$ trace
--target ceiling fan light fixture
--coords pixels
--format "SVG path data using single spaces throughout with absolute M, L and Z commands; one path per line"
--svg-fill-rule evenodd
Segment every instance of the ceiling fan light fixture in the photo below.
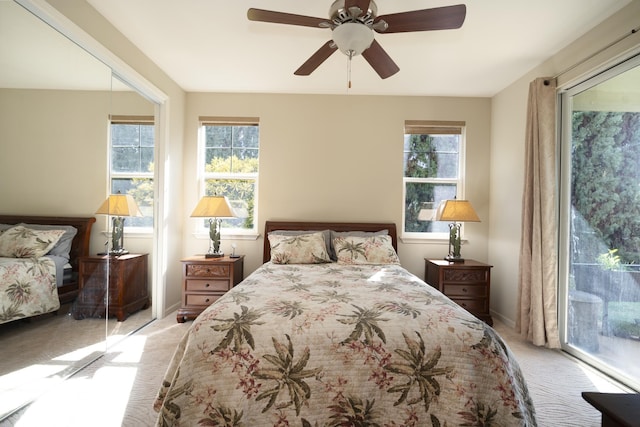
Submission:
M 348 56 L 353 56 L 361 54 L 365 50 L 370 47 L 374 39 L 373 31 L 368 27 L 361 23 L 348 22 L 340 25 L 333 29 L 332 38 L 338 49 Z

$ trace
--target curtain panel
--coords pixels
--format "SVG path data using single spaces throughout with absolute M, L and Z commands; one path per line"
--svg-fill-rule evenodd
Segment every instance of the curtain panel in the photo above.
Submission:
M 522 204 L 522 233 L 519 263 L 519 311 L 515 329 L 529 341 L 536 345 L 556 348 L 560 347 L 558 328 L 557 285 L 557 209 L 556 88 L 556 79 L 539 78 L 530 83 L 528 103 L 525 148 L 525 177 Z

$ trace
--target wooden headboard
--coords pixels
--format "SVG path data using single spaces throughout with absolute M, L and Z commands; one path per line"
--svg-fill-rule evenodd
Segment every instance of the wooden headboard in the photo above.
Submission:
M 0 215 L 0 224 L 16 224 L 21 223 L 51 225 L 69 225 L 75 227 L 78 231 L 73 240 L 70 255 L 70 263 L 74 272 L 78 272 L 78 258 L 84 256 L 88 256 L 90 251 L 90 243 L 91 229 L 96 220 L 96 217 L 61 217 L 6 215 Z
M 287 221 L 266 221 L 264 235 L 263 258 L 263 263 L 271 260 L 269 239 L 267 237 L 270 232 L 278 230 L 313 231 L 332 230 L 339 232 L 352 231 L 359 231 L 374 232 L 383 230 L 387 230 L 392 240 L 393 247 L 397 250 L 397 233 L 395 223 L 363 223 L 341 222 L 309 222 Z

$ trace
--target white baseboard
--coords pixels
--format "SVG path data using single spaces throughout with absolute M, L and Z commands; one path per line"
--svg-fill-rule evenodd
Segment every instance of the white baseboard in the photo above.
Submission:
M 165 310 L 163 314 L 163 318 L 177 311 L 180 307 L 180 302 L 176 302 L 176 303 L 172 305 Z
M 506 325 L 512 329 L 515 329 L 515 321 L 511 319 L 506 317 L 499 313 L 492 310 L 490 312 L 493 318 L 497 318 L 498 320 Z

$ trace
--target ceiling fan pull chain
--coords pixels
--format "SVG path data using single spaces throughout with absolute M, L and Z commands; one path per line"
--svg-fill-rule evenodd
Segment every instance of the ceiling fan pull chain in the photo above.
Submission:
M 348 59 L 348 65 L 347 69 L 348 77 L 348 89 L 351 89 L 352 85 L 351 84 L 351 63 L 353 55 L 353 51 L 350 50 L 349 52 Z

